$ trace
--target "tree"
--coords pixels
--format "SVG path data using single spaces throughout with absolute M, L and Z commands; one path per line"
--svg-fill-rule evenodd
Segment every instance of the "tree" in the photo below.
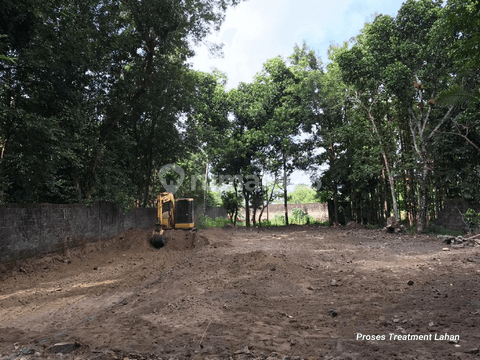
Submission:
M 0 173 L 2 201 L 16 201 L 67 202 L 98 198 L 117 200 L 128 203 L 137 197 L 145 207 L 150 201 L 150 191 L 156 170 L 164 164 L 179 160 L 181 152 L 194 145 L 186 144 L 187 137 L 179 131 L 180 115 L 188 110 L 195 96 L 191 96 L 199 79 L 191 74 L 186 60 L 193 55 L 191 45 L 202 41 L 208 33 L 219 28 L 227 7 L 238 4 L 240 0 L 220 0 L 192 2 L 161 1 L 157 0 L 100 2 L 96 0 L 78 1 L 55 0 L 47 2 L 35 0 L 6 1 L 1 2 L 0 41 L 0 134 L 1 156 Z
M 222 206 L 226 211 L 232 223 L 236 226 L 237 217 L 238 213 L 241 207 L 241 202 L 242 200 L 238 195 L 236 191 L 224 191 L 221 196 L 222 202 Z
M 440 127 L 451 117 L 453 107 L 444 112 L 434 109 L 433 100 L 448 79 L 447 70 L 451 64 L 445 52 L 445 42 L 449 39 L 441 39 L 435 35 L 436 25 L 441 16 L 442 10 L 440 2 L 427 0 L 415 1 L 410 0 L 403 4 L 395 19 L 379 15 L 371 25 L 367 25 L 354 47 L 339 58 L 344 76 L 347 82 L 354 83 L 361 89 L 367 89 L 372 80 L 377 83 L 376 88 L 395 97 L 409 114 L 409 126 L 412 136 L 414 148 L 421 164 L 420 180 L 421 184 L 420 209 L 417 224 L 417 231 L 422 231 L 426 223 L 428 208 L 428 186 L 430 167 L 430 155 L 428 147 Z M 371 95 L 365 101 L 376 100 Z M 393 197 L 394 185 L 391 185 Z
M 315 203 L 320 202 L 318 196 L 317 192 L 306 185 L 304 184 L 298 184 L 300 185 L 296 185 L 295 190 L 290 194 L 289 198 L 289 202 L 295 204 L 300 204 Z
M 292 66 L 288 67 L 284 60 L 279 57 L 269 60 L 264 64 L 263 69 L 255 78 L 255 83 L 261 88 L 264 96 L 259 98 L 262 111 L 261 115 L 265 120 L 265 131 L 268 138 L 268 153 L 277 161 L 273 161 L 271 171 L 276 173 L 280 168 L 283 173 L 284 209 L 286 222 L 288 226 L 288 196 L 287 185 L 289 176 L 297 165 L 301 146 L 297 137 L 300 133 L 300 125 L 308 109 L 302 98 L 305 85 L 309 82 L 308 71 L 313 68 L 318 69 L 318 61 L 313 52 L 304 44 L 302 48 L 296 46 L 291 57 Z
M 251 84 L 241 83 L 237 89 L 231 89 L 228 95 L 231 108 L 231 121 L 228 128 L 223 132 L 222 141 L 222 146 L 215 150 L 212 161 L 213 169 L 224 180 L 221 182 L 233 181 L 233 184 L 239 186 L 245 201 L 246 221 L 246 226 L 250 227 L 250 195 L 259 185 L 259 181 L 254 181 L 260 179 L 260 170 L 256 161 L 257 155 L 263 148 L 265 141 L 265 135 L 262 120 L 257 114 L 257 110 L 251 104 L 255 104 L 256 87 Z

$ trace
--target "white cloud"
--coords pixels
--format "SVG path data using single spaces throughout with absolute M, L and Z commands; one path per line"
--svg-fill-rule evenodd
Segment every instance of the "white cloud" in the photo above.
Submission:
M 228 88 L 236 87 L 241 82 L 250 82 L 255 74 L 260 71 L 264 62 L 269 59 L 281 55 L 285 57 L 291 54 L 295 43 L 300 44 L 305 40 L 309 46 L 318 52 L 324 62 L 326 61 L 328 47 L 332 44 L 340 44 L 358 34 L 366 21 L 371 20 L 374 13 L 385 13 L 394 16 L 400 7 L 402 0 L 383 1 L 377 0 L 339 0 L 335 1 L 319 0 L 249 0 L 227 10 L 226 17 L 219 33 L 210 36 L 207 41 L 224 42 L 224 57 L 219 59 L 212 58 L 204 45 L 195 49 L 197 55 L 191 60 L 194 69 L 205 71 L 210 71 L 215 67 L 228 75 Z
M 295 43 L 299 45 L 304 41 L 321 56 L 323 63 L 327 62 L 327 50 L 331 44 L 340 44 L 357 35 L 367 21 L 371 21 L 373 13 L 382 13 L 395 16 L 404 0 L 392 0 L 388 1 L 376 0 L 248 0 L 233 8 L 229 8 L 219 33 L 211 35 L 207 40 L 220 43 L 224 41 L 224 57 L 219 59 L 210 57 L 205 46 L 196 47 L 196 56 L 191 60 L 194 69 L 209 72 L 215 67 L 226 74 L 228 78 L 227 89 L 237 87 L 240 82 L 251 82 L 255 74 L 261 70 L 264 62 L 279 55 L 286 57 L 291 54 Z M 305 182 L 306 177 L 294 173 L 295 183 Z

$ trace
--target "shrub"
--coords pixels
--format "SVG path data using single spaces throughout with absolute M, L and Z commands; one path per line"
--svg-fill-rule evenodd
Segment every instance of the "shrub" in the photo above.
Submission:
M 307 225 L 314 225 L 329 226 L 329 221 L 318 221 L 310 215 L 306 214 L 300 209 L 292 209 L 292 215 L 289 219 L 289 224 Z M 261 223 L 262 226 L 286 226 L 285 216 L 277 213 L 274 218 L 268 221 L 266 220 L 262 220 Z
M 207 215 L 200 214 L 197 218 L 195 226 L 199 229 L 204 229 L 214 227 L 223 227 L 230 223 L 230 220 L 222 217 L 218 217 L 214 219 L 211 218 Z
M 476 233 L 480 228 L 480 212 L 476 213 L 474 209 L 468 209 L 464 215 L 463 213 L 463 219 L 469 228 L 469 229 L 472 233 Z
M 295 209 L 292 209 L 291 223 L 301 225 L 312 224 L 316 223 L 316 220 L 311 216 L 304 212 L 302 211 L 304 210 L 297 208 L 293 208 Z

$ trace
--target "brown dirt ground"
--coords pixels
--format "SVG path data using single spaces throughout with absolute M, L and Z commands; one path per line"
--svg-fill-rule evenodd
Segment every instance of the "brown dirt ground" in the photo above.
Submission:
M 147 231 L 131 230 L 109 241 L 93 243 L 39 259 L 29 259 L 0 274 L 0 359 L 184 359 L 388 359 L 471 359 L 480 357 L 480 247 L 452 248 L 431 236 L 389 234 L 376 230 L 292 226 L 287 228 L 251 229 L 210 229 L 197 232 L 169 231 L 167 245 L 158 251 L 149 244 Z M 53 345 L 62 342 L 78 343 L 76 350 L 64 354 L 55 354 Z M 432 340 L 392 340 L 389 335 L 432 335 Z M 459 336 L 459 341 L 434 340 L 446 334 Z M 385 340 L 368 340 L 360 335 L 385 335 Z

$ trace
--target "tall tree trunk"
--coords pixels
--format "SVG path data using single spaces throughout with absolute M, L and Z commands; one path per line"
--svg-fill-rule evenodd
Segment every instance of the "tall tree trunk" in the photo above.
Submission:
M 354 220 L 358 223 L 362 222 L 361 221 L 360 212 L 359 208 L 358 195 L 356 195 L 355 198 L 355 213 L 356 219 Z
M 379 215 L 379 223 L 384 223 L 385 221 L 385 211 L 383 206 L 384 200 L 385 202 L 382 186 L 383 181 L 379 181 L 377 184 L 378 201 Z
M 441 126 L 450 118 L 455 106 L 451 106 L 445 115 L 428 135 L 425 133 L 432 111 L 433 106 L 428 106 L 428 110 L 422 107 L 419 115 L 416 115 L 412 106 L 408 107 L 408 111 L 410 118 L 409 124 L 415 149 L 419 159 L 422 163 L 422 172 L 421 181 L 420 200 L 417 224 L 416 228 L 417 232 L 422 232 L 427 223 L 428 207 L 428 180 L 429 172 L 427 144 L 437 133 Z M 423 103 L 423 92 L 418 89 L 418 95 L 419 103 Z M 435 89 L 429 98 L 434 99 L 435 97 Z M 417 76 L 417 83 L 421 83 L 420 82 Z
M 204 211 L 204 215 L 206 215 L 207 209 L 207 202 L 208 184 L 208 167 L 209 165 L 208 160 L 208 156 L 207 159 L 205 171 L 205 180 L 204 197 L 204 205 L 203 207 Z
M 338 184 L 334 183 L 334 216 L 335 224 L 339 224 L 338 203 L 338 196 L 337 185 Z
M 350 214 L 352 221 L 356 221 L 355 216 L 354 199 L 354 195 L 353 190 L 350 195 Z
M 427 224 L 428 206 L 428 181 L 429 169 L 427 159 L 423 159 L 423 163 L 421 183 L 420 202 L 418 217 L 417 226 L 416 228 L 418 233 L 422 232 Z
M 0 157 L 0 182 L 1 180 L 0 189 L 0 202 L 3 202 L 4 200 L 5 185 L 4 168 L 4 155 L 6 143 L 6 140 L 4 140 L 1 145 L 2 145 L 2 147 Z
M 284 151 L 283 154 L 283 170 L 284 176 L 283 180 L 284 192 L 284 206 L 285 218 L 285 222 L 287 226 L 289 225 L 288 214 L 288 203 L 287 198 L 288 200 L 287 183 L 288 185 L 287 178 L 287 174 L 286 159 L 286 155 Z
M 392 200 L 392 204 L 394 211 L 394 215 L 398 222 L 400 220 L 399 216 L 397 203 L 395 190 L 395 186 L 393 174 L 390 169 L 390 164 L 386 154 L 382 140 L 380 135 L 376 126 L 375 120 L 371 113 L 371 110 L 369 110 L 368 113 L 370 119 L 375 133 L 379 142 L 388 178 L 390 184 L 390 188 Z
M 334 223 L 337 224 L 339 223 L 338 208 L 338 194 L 337 185 L 336 181 L 334 181 L 333 186 L 334 206 Z M 330 166 L 332 167 L 334 163 L 335 159 L 335 152 L 334 148 L 333 143 L 328 144 L 330 145 Z
M 360 222 L 363 226 L 364 222 L 363 207 L 363 201 L 361 200 L 363 200 L 361 197 L 360 202 L 360 216 L 361 222 Z
M 438 215 L 441 209 L 440 189 L 441 187 L 438 173 L 434 167 L 434 177 L 435 181 L 434 183 L 435 203 L 435 219 L 439 218 L 438 217 Z M 436 164 L 433 165 L 435 166 Z
M 266 204 L 263 205 L 258 220 L 260 227 L 261 225 L 261 219 L 263 215 L 265 208 L 267 209 L 267 221 L 269 221 L 269 205 L 273 198 L 274 189 L 275 189 L 277 182 L 277 175 L 275 175 L 275 177 L 274 181 L 270 195 L 268 193 L 268 188 L 266 188 L 267 194 Z M 262 183 L 262 187 L 263 189 L 263 185 Z
M 410 215 L 411 213 L 410 220 L 410 226 L 412 226 L 416 220 L 417 216 L 416 196 L 415 195 L 416 182 L 414 180 L 413 176 L 412 171 L 409 171 L 409 194 L 408 199 L 409 197 L 409 201 Z
M 395 189 L 395 184 L 393 174 L 390 169 L 390 165 L 387 157 L 385 152 L 382 150 L 387 173 L 390 186 L 390 188 L 392 199 L 392 204 L 394 212 L 394 215 L 398 222 L 400 220 L 397 203 Z
M 236 227 L 236 223 L 238 214 L 238 206 L 235 207 L 234 218 L 234 222 L 233 220 L 234 227 Z M 237 185 L 235 180 L 234 179 L 233 183 L 235 194 L 235 199 L 237 199 L 237 194 L 238 196 L 237 189 Z M 239 204 L 237 203 L 236 203 L 237 205 Z
M 245 215 L 246 227 L 250 227 L 250 212 L 249 195 L 249 191 L 244 188 L 243 190 L 245 201 Z

